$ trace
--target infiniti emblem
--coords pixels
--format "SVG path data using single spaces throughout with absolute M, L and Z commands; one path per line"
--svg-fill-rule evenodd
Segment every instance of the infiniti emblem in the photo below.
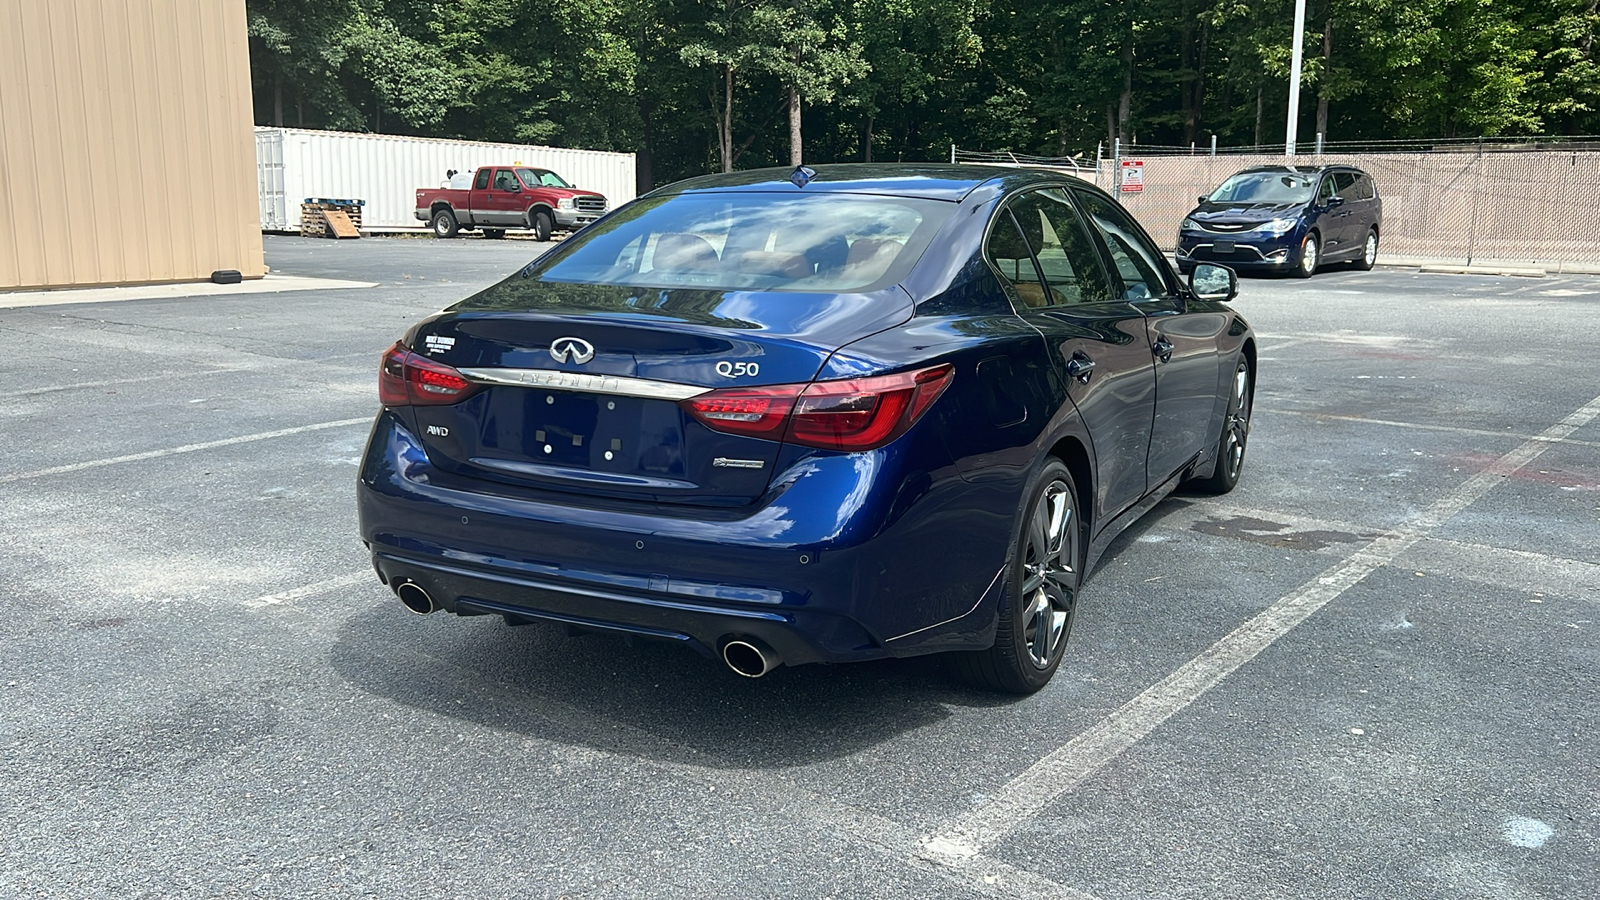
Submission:
M 579 364 L 584 364 L 593 359 L 595 352 L 593 346 L 585 340 L 574 337 L 562 337 L 554 340 L 550 347 L 550 355 L 559 362 L 566 362 L 570 361 Z

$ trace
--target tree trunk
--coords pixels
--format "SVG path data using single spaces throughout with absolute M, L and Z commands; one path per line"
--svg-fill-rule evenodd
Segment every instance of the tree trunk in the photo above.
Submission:
M 725 64 L 724 93 L 724 106 L 719 131 L 720 149 L 723 173 L 731 173 L 733 164 L 732 127 L 733 91 L 733 67 L 732 62 Z
M 1108 104 L 1106 108 L 1107 122 L 1107 135 L 1106 152 L 1111 153 L 1112 145 L 1117 138 L 1116 115 L 1116 111 L 1114 106 Z
M 1326 137 L 1328 129 L 1329 97 L 1329 76 L 1331 72 L 1331 47 L 1332 19 L 1330 15 L 1325 22 L 1321 49 L 1322 69 L 1320 78 L 1316 114 L 1316 134 Z
M 869 116 L 863 121 L 860 140 L 862 149 L 862 162 L 872 163 L 875 116 Z
M 1262 144 L 1263 118 L 1264 107 L 1263 100 L 1264 88 L 1258 84 L 1256 103 L 1255 118 L 1254 139 L 1253 143 L 1255 148 L 1259 150 Z
M 1183 135 L 1182 142 L 1186 144 L 1194 142 L 1196 133 L 1196 113 L 1193 107 L 1192 74 L 1194 66 L 1192 33 L 1191 24 L 1193 19 L 1192 10 L 1189 3 L 1185 2 L 1182 6 L 1181 13 L 1182 22 L 1179 38 L 1179 73 L 1180 113 L 1183 124 Z
M 1202 130 L 1203 118 L 1203 108 L 1206 82 L 1205 69 L 1206 56 L 1209 48 L 1209 26 L 1202 24 L 1200 33 L 1198 50 L 1195 63 L 1195 75 L 1192 86 L 1193 98 L 1191 108 L 1193 118 L 1190 142 L 1196 142 Z
M 1123 83 L 1118 106 L 1116 136 L 1120 139 L 1125 147 L 1128 142 L 1128 125 L 1131 113 L 1131 102 L 1134 50 L 1131 32 L 1125 39 L 1122 51 Z
M 797 167 L 802 165 L 803 154 L 802 149 L 801 106 L 800 92 L 797 87 L 791 85 L 789 89 L 788 109 L 790 148 L 790 164 Z

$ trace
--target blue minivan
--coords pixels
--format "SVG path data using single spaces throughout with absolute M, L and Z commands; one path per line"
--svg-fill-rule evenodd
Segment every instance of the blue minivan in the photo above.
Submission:
M 1209 195 L 1199 197 L 1199 205 L 1181 221 L 1176 247 L 1178 267 L 1187 274 L 1199 262 L 1223 263 L 1235 269 L 1288 272 L 1298 277 L 1309 277 L 1324 265 L 1346 261 L 1365 271 L 1375 264 L 1382 227 L 1382 201 L 1371 176 L 1355 167 L 1256 166 L 1234 174 Z

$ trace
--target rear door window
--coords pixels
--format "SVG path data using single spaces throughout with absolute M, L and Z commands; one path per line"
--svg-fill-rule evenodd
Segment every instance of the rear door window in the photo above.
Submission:
M 1094 245 L 1066 194 L 1058 188 L 1028 192 L 1012 202 L 1011 209 L 1038 262 L 1048 288 L 1043 306 L 1063 306 L 1106 301 L 1110 296 Z
M 1174 288 L 1167 273 L 1169 269 L 1162 254 L 1127 213 L 1115 204 L 1098 195 L 1084 191 L 1073 191 L 1093 228 L 1101 237 L 1121 283 L 1123 300 L 1138 301 L 1168 296 Z
M 489 169 L 482 169 L 477 173 L 474 185 L 474 189 L 479 190 L 487 189 L 493 171 Z
M 1357 176 L 1354 172 L 1338 172 L 1333 175 L 1335 183 L 1335 194 L 1348 202 L 1359 199 L 1354 189 Z

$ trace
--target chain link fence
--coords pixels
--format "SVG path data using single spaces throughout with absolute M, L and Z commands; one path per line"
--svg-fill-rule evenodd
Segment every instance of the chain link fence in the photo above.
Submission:
M 1600 272 L 1600 150 L 1591 144 L 1536 148 L 1485 145 L 1447 147 L 1426 152 L 1406 152 L 1379 148 L 1366 152 L 1332 152 L 1295 156 L 1230 153 L 1215 155 L 1136 147 L 1120 161 L 1142 161 L 1142 185 L 1139 191 L 1116 191 L 1118 160 L 1054 159 L 952 150 L 952 161 L 1053 168 L 1075 174 L 1115 194 L 1167 250 L 1173 249 L 1180 221 L 1198 199 L 1236 171 L 1256 165 L 1354 165 L 1372 174 L 1383 202 L 1381 261 L 1404 264 L 1534 266 L 1557 272 Z

